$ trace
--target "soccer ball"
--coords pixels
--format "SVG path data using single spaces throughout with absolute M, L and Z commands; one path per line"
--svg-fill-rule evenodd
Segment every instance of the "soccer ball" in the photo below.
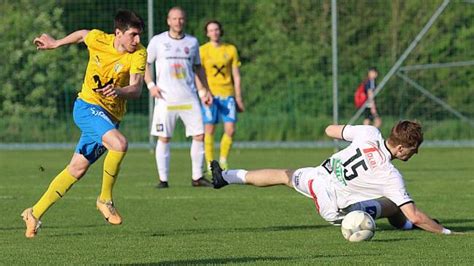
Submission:
M 342 234 L 345 239 L 351 242 L 355 242 L 366 241 L 370 240 L 374 235 L 376 226 L 373 218 L 367 213 L 363 211 L 357 210 L 349 213 L 345 216 L 342 222 L 341 227 Z

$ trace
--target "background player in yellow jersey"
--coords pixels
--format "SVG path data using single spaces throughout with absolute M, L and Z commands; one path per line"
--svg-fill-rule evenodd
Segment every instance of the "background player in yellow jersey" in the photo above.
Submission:
M 45 33 L 33 40 L 38 50 L 54 49 L 64 45 L 85 42 L 89 52 L 89 60 L 82 88 L 74 105 L 73 117 L 76 124 L 81 130 L 81 136 L 71 160 L 64 170 L 55 177 L 44 194 L 34 206 L 23 211 L 22 216 L 26 226 L 25 236 L 29 238 L 35 237 L 37 230 L 41 224 L 40 220 L 44 213 L 72 187 L 86 172 L 90 166 L 108 149 L 107 155 L 104 161 L 102 189 L 96 203 L 97 208 L 110 224 L 122 224 L 122 219 L 114 206 L 112 199 L 112 189 L 118 175 L 120 166 L 128 147 L 127 139 L 118 130 L 119 124 L 126 110 L 126 100 L 132 98 L 138 98 L 141 92 L 147 55 L 146 50 L 140 43 L 140 36 L 144 27 L 143 20 L 133 12 L 127 11 L 119 11 L 115 17 L 115 34 L 108 34 L 96 29 L 90 30 L 78 30 L 61 39 L 55 39 Z
M 214 138 L 215 126 L 219 121 L 223 121 L 224 125 L 224 133 L 221 139 L 220 148 L 220 163 L 223 168 L 227 169 L 227 160 L 233 141 L 232 139 L 235 132 L 235 124 L 237 120 L 236 111 L 243 112 L 245 109 L 242 97 L 239 67 L 240 63 L 237 50 L 234 45 L 225 43 L 220 40 L 224 33 L 221 23 L 215 19 L 207 22 L 204 29 L 210 41 L 200 47 L 201 62 L 205 69 L 210 89 L 214 98 L 211 106 L 202 106 L 203 118 L 205 126 L 205 155 L 208 168 L 210 163 L 214 158 L 213 150 L 214 146 Z

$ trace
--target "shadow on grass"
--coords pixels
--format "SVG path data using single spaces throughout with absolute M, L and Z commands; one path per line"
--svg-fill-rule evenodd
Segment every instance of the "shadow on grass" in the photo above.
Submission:
M 409 241 L 415 239 L 413 238 L 394 238 L 392 239 L 373 239 L 369 242 L 378 242 L 389 243 L 394 242 Z
M 265 262 L 269 262 L 273 261 L 276 262 L 289 261 L 294 259 L 290 257 L 238 257 L 236 258 L 220 258 L 198 259 L 191 259 L 177 260 L 161 261 L 161 262 L 146 264 L 149 265 L 203 265 L 216 264 L 239 263 L 250 263 Z
M 166 232 L 154 233 L 150 236 L 156 236 L 161 237 L 159 236 L 179 235 L 183 234 L 184 235 L 195 234 L 230 233 L 239 232 L 237 233 L 244 232 L 270 232 L 289 231 L 312 230 L 318 229 L 322 228 L 333 227 L 332 225 L 293 225 L 289 226 L 282 226 L 260 227 L 236 228 L 211 228 L 189 229 L 176 231 Z
M 102 224 L 96 224 L 82 225 L 78 225 L 70 226 L 72 225 L 62 226 L 52 226 L 42 224 L 41 229 L 52 229 L 71 228 L 93 228 L 109 226 L 108 224 L 104 223 Z M 25 228 L 25 226 L 16 226 L 14 227 L 0 227 L 0 231 L 9 231 L 24 230 Z
M 218 264 L 239 263 L 247 263 L 256 264 L 266 262 L 282 262 L 286 264 L 296 264 L 295 260 L 308 259 L 323 259 L 339 257 L 368 256 L 374 254 L 358 254 L 356 255 L 311 255 L 307 257 L 272 257 L 268 256 L 264 257 L 247 257 L 225 258 L 219 258 L 197 259 L 193 259 L 173 260 L 163 261 L 151 263 L 138 263 L 133 265 L 214 265 Z

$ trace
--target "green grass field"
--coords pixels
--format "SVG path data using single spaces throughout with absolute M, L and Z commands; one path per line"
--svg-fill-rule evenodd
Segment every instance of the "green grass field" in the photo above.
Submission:
M 405 177 L 407 187 L 418 206 L 432 216 L 437 218 L 447 227 L 467 234 L 447 236 L 418 231 L 399 231 L 391 228 L 385 220 L 377 220 L 377 232 L 371 242 L 350 243 L 343 239 L 339 228 L 329 225 L 318 216 L 311 200 L 286 187 L 260 188 L 233 186 L 218 190 L 190 187 L 190 162 L 188 150 L 172 150 L 170 188 L 166 190 L 155 190 L 156 176 L 154 156 L 146 150 L 131 150 L 125 160 L 114 192 L 116 205 L 124 218 L 123 226 L 109 226 L 95 208 L 95 200 L 100 190 L 102 160 L 93 166 L 83 180 L 75 185 L 64 198 L 53 206 L 43 218 L 43 226 L 36 238 L 29 240 L 24 237 L 24 224 L 20 217 L 21 211 L 35 202 L 44 191 L 54 175 L 62 170 L 71 155 L 71 151 L 0 151 L 0 264 L 156 264 L 160 265 L 213 264 L 332 264 L 474 264 L 474 209 L 472 205 L 474 198 L 474 149 L 421 149 L 420 153 L 407 163 L 395 162 Z M 292 168 L 317 165 L 333 151 L 326 149 L 281 150 L 277 149 L 255 150 L 233 150 L 231 161 L 233 166 L 250 169 L 267 167 L 276 168 Z

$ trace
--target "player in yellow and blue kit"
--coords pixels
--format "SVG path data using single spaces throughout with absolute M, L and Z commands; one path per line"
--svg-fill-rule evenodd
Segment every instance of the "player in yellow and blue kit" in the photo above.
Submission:
M 237 122 L 236 111 L 243 112 L 245 108 L 242 98 L 239 66 L 240 68 L 240 63 L 237 50 L 234 45 L 225 43 L 220 40 L 223 33 L 222 24 L 215 19 L 206 23 L 204 30 L 210 41 L 200 47 L 201 62 L 204 67 L 208 81 L 209 87 L 214 98 L 211 106 L 202 106 L 203 118 L 205 126 L 205 155 L 208 167 L 210 162 L 214 159 L 213 151 L 215 126 L 221 120 L 224 124 L 224 132 L 220 144 L 220 164 L 227 169 L 227 159 L 232 145 L 235 128 L 235 123 Z
M 33 41 L 39 50 L 54 49 L 64 45 L 85 42 L 89 52 L 89 60 L 82 88 L 74 105 L 73 118 L 82 133 L 70 162 L 64 170 L 56 176 L 50 184 L 48 189 L 34 206 L 23 211 L 22 216 L 26 226 L 25 236 L 29 238 L 35 237 L 38 228 L 41 224 L 40 220 L 44 213 L 72 187 L 87 171 L 90 166 L 108 149 L 104 162 L 102 188 L 96 203 L 97 208 L 110 224 L 122 224 L 122 219 L 114 206 L 112 198 L 112 189 L 118 175 L 120 166 L 128 147 L 127 139 L 117 130 L 126 110 L 126 100 L 140 97 L 144 74 L 147 54 L 145 49 L 140 43 L 140 36 L 144 28 L 143 20 L 137 15 L 130 11 L 119 11 L 115 17 L 115 34 L 107 34 L 97 29 L 76 31 L 61 39 L 57 40 L 44 33 Z

